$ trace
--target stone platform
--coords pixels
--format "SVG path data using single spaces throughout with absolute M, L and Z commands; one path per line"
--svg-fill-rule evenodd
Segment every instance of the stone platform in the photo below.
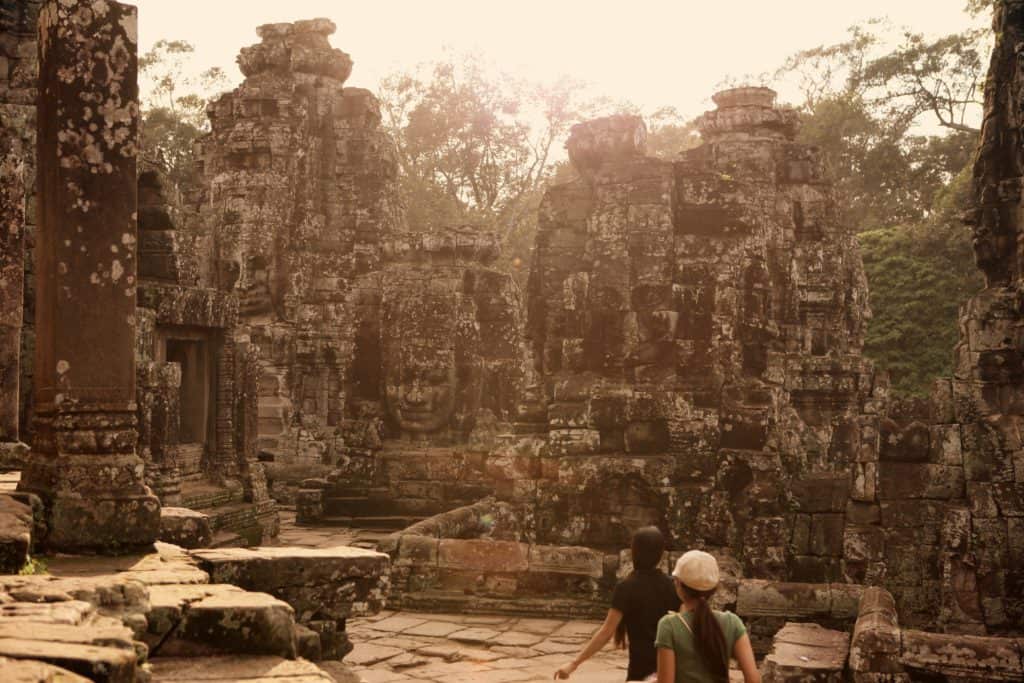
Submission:
M 209 680 L 238 681 L 250 680 L 329 681 L 332 677 L 304 659 L 339 658 L 350 649 L 344 620 L 353 614 L 374 615 L 380 608 L 387 589 L 387 556 L 358 548 L 308 549 L 271 548 L 207 550 L 201 559 L 175 546 L 158 542 L 154 552 L 121 557 L 57 556 L 45 559 L 46 574 L 0 576 L 0 680 L 79 680 L 75 675 L 102 682 Z M 354 680 L 336 660 L 334 680 Z M 187 657 L 188 667 L 175 663 Z M 64 670 L 53 673 L 47 666 Z
M 508 617 L 504 616 L 442 614 L 384 611 L 373 617 L 351 621 L 349 631 L 356 648 L 346 660 L 361 683 L 391 683 L 421 681 L 434 681 L 446 683 L 528 683 L 552 680 L 555 671 L 572 660 L 599 627 L 600 621 Z M 588 683 L 621 683 L 625 678 L 627 654 L 609 646 L 580 667 L 571 679 Z M 743 681 L 738 671 L 733 671 L 732 681 Z

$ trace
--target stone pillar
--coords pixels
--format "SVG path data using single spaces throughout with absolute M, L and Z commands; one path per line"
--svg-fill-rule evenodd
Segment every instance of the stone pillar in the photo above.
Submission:
M 40 93 L 38 111 L 39 232 L 36 252 L 37 292 L 35 397 L 35 435 L 31 459 L 20 488 L 40 494 L 47 504 L 49 533 L 44 542 L 50 549 L 110 551 L 151 544 L 159 529 L 159 501 L 143 483 L 143 463 L 136 453 L 138 439 L 135 390 L 137 192 L 136 161 L 139 116 L 137 76 L 137 9 L 113 1 L 47 0 L 40 14 Z
M 24 166 L 19 154 L 11 148 L 7 135 L 0 134 L 0 443 L 19 442 L 19 385 L 21 332 L 23 311 L 24 255 L 24 203 L 25 199 Z

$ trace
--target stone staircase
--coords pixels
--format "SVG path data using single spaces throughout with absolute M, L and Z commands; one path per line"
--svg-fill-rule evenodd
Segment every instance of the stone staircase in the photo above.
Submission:
M 341 526 L 378 531 L 386 534 L 402 530 L 429 517 L 434 512 L 426 513 L 421 509 L 411 509 L 404 506 L 402 501 L 394 498 L 387 488 L 346 487 L 343 495 L 337 495 L 327 491 L 323 502 L 324 515 L 317 525 L 330 526 Z
M 242 547 L 259 545 L 269 538 L 276 535 L 277 523 L 276 504 L 271 500 L 256 503 L 246 502 L 244 492 L 240 485 L 220 486 L 202 479 L 182 483 L 180 507 L 188 508 L 208 516 L 213 537 L 211 547 Z

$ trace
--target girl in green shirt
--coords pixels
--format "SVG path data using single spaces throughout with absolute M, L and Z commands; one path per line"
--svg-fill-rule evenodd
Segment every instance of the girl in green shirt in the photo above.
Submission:
M 745 683 L 761 683 L 761 676 L 757 669 L 750 641 L 743 623 L 735 614 L 711 609 L 707 602 L 719 584 L 719 569 L 714 557 L 702 551 L 692 550 L 679 557 L 672 574 L 677 592 L 683 603 L 679 612 L 668 614 L 659 621 L 655 645 L 658 651 L 657 683 L 729 683 L 729 656 L 736 659 L 743 673 Z

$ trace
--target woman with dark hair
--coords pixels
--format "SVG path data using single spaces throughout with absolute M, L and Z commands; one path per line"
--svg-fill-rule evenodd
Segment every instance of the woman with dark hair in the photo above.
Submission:
M 657 658 L 654 643 L 658 621 L 665 613 L 679 610 L 680 600 L 674 589 L 672 581 L 658 566 L 663 557 L 665 544 L 663 534 L 654 526 L 641 528 L 634 534 L 631 545 L 633 570 L 629 576 L 616 586 L 605 621 L 574 661 L 555 672 L 554 679 L 568 679 L 580 665 L 600 650 L 614 637 L 616 647 L 623 648 L 628 643 L 629 662 L 626 681 L 640 681 L 656 672 Z
M 660 619 L 657 630 L 657 683 L 729 683 L 729 657 L 735 658 L 740 665 L 745 683 L 761 683 L 749 637 L 742 621 L 733 612 L 712 610 L 707 603 L 719 584 L 719 567 L 714 557 L 703 551 L 691 550 L 678 559 L 672 574 L 677 592 L 683 603 L 683 609 Z

